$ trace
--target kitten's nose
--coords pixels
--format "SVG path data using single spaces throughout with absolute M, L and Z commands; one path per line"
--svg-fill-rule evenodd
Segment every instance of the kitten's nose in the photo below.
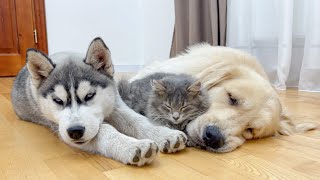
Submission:
M 181 115 L 177 112 L 174 112 L 172 115 L 172 116 L 174 120 L 178 120 L 180 116 Z

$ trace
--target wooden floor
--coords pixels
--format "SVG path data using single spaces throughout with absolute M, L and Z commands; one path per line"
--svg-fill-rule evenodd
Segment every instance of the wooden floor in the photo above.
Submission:
M 179 153 L 171 155 L 162 155 L 150 165 L 142 168 L 124 165 L 112 160 L 96 155 L 88 154 L 71 148 L 63 143 L 48 130 L 41 126 L 19 120 L 13 111 L 10 99 L 10 94 L 13 78 L 0 78 L 0 179 L 42 179 L 46 180 L 53 179 L 171 179 L 283 179 L 320 179 L 320 131 L 314 131 L 304 134 L 285 137 L 275 137 L 246 142 L 242 147 L 230 153 L 224 154 L 216 154 L 192 148 L 189 148 Z M 284 103 L 297 119 L 319 121 L 320 115 L 320 93 L 304 93 L 293 90 L 287 90 L 289 91 L 280 93 Z

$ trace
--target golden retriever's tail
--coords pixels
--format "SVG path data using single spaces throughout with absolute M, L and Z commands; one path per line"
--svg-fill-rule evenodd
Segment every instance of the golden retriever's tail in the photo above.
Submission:
M 287 113 L 282 113 L 280 122 L 280 126 L 278 132 L 279 134 L 284 135 L 290 135 L 296 133 L 301 133 L 319 128 L 319 124 L 311 122 L 307 122 L 296 124 L 293 123 L 291 118 L 290 117 Z

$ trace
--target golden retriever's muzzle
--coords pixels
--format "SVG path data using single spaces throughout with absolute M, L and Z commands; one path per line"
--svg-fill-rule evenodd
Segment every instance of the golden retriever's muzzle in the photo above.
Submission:
M 219 127 L 213 126 L 210 126 L 206 127 L 203 133 L 203 137 L 202 138 L 205 144 L 210 147 L 214 149 L 217 149 L 221 147 L 225 144 L 225 139 L 221 132 L 218 128 Z

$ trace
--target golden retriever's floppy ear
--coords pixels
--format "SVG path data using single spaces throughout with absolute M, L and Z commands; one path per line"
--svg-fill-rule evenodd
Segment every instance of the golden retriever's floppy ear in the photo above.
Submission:
M 232 66 L 229 66 L 223 63 L 218 63 L 218 64 L 211 66 L 207 68 L 196 76 L 202 82 L 204 87 L 208 90 L 210 89 L 219 83 L 227 79 L 231 78 L 236 69 Z
M 27 60 L 27 68 L 31 75 L 33 86 L 34 84 L 37 88 L 41 82 L 48 77 L 52 70 L 54 69 L 55 65 L 51 60 L 51 59 L 44 54 L 39 51 L 35 49 L 28 49 L 26 58 Z
M 114 68 L 112 63 L 111 54 L 108 48 L 105 44 L 103 40 L 101 38 L 97 37 L 91 43 L 87 51 L 86 57 L 84 61 L 86 63 L 90 65 L 95 69 L 100 72 L 108 76 L 113 77 L 114 73 Z
M 312 130 L 316 129 L 320 126 L 318 124 L 310 122 L 307 122 L 296 124 L 293 123 L 292 120 L 291 116 L 285 111 L 283 111 L 280 118 L 280 124 L 279 128 L 278 133 L 282 135 L 290 135 L 296 133 L 301 133 Z

